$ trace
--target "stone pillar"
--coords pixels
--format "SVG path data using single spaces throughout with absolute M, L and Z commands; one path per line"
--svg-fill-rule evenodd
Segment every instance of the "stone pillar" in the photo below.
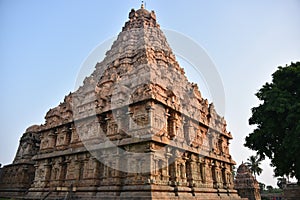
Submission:
M 83 175 L 83 179 L 85 179 L 89 178 L 89 157 L 86 157 L 83 161 L 83 169 L 84 167 Z
M 58 176 L 59 186 L 63 186 L 65 182 L 67 170 L 67 163 L 64 157 L 61 157 L 59 163 L 59 174 Z
M 51 180 L 52 165 L 51 161 L 50 163 L 49 161 L 48 163 L 44 165 L 45 169 L 45 186 L 48 187 Z
M 149 102 L 147 106 L 146 105 L 146 109 L 148 114 L 149 125 L 151 128 L 154 127 L 154 111 L 155 109 L 152 102 Z
M 216 167 L 217 173 L 217 182 L 218 188 L 223 188 L 223 184 L 224 184 L 222 176 L 222 167 L 223 169 L 222 163 L 217 162 L 217 169 Z
M 75 174 L 75 178 L 77 181 L 78 184 L 83 178 L 84 166 L 84 165 L 83 161 L 79 160 L 78 160 L 76 161 L 75 162 L 75 168 L 74 166 Z
M 161 185 L 162 184 L 166 184 L 168 180 L 169 176 L 168 178 L 168 171 L 167 171 L 168 169 L 166 165 L 167 165 L 167 163 L 165 159 L 160 159 L 158 162 L 159 171 L 160 177 L 159 177 Z
M 176 168 L 177 170 L 176 164 L 177 166 L 176 160 L 175 162 L 171 156 L 169 159 L 169 169 L 168 167 L 169 171 L 169 176 L 170 176 L 169 180 L 169 184 L 173 186 L 174 185 L 176 185 L 177 178 L 176 177 L 176 170 L 177 172 Z
M 187 165 L 186 163 L 187 168 L 186 173 L 187 171 L 187 178 L 188 186 L 193 187 L 195 185 L 195 181 L 198 181 L 199 179 L 200 173 L 199 175 L 200 170 L 198 169 L 195 156 L 193 154 L 191 155 L 189 160 L 187 160 Z
M 92 179 L 91 185 L 94 186 L 98 186 L 99 184 L 99 180 L 98 176 L 99 172 L 99 163 L 97 159 L 92 157 L 90 157 L 89 162 L 88 160 L 89 166 L 88 172 L 89 171 L 88 175 L 89 179 Z
M 182 185 L 186 185 L 187 183 L 187 170 L 186 172 L 187 165 L 186 167 L 187 162 L 187 158 L 185 157 L 184 156 L 181 164 L 181 174 L 180 172 L 181 176 L 181 179 Z
M 226 170 L 226 172 L 227 180 L 226 178 L 227 182 L 227 187 L 230 189 L 234 189 L 234 186 L 233 181 L 234 183 L 233 179 L 232 170 L 232 166 L 230 165 L 229 164 Z
M 172 153 L 171 155 L 168 151 L 170 150 L 167 148 L 167 152 L 165 154 L 165 162 L 166 160 L 165 166 L 166 164 L 165 169 L 165 183 L 168 183 L 170 180 L 170 175 L 169 164 L 170 166 L 169 160 L 172 155 Z
M 216 188 L 222 188 L 223 184 L 221 179 L 221 175 L 220 164 L 218 161 L 214 161 L 216 162 L 212 163 L 212 171 L 213 183 L 213 187 Z
M 112 160 L 114 160 L 113 163 L 112 167 L 114 168 L 109 168 L 112 170 L 112 174 L 114 185 L 121 185 L 122 173 L 120 170 L 118 170 L 120 166 L 121 165 L 124 163 L 120 162 L 121 156 L 118 151 L 118 153 L 117 154 L 113 156 Z
M 57 159 L 54 159 L 53 162 L 54 163 L 52 168 L 51 177 L 50 187 L 55 187 L 59 186 L 59 180 L 60 176 L 59 178 L 60 172 L 60 167 Z
M 206 187 L 211 188 L 213 187 L 213 181 L 212 166 L 210 160 L 206 159 L 205 160 L 205 175 L 206 179 L 205 183 Z
M 199 176 L 201 183 L 201 184 L 205 184 L 206 182 L 206 176 L 205 169 L 206 171 L 205 160 L 203 158 L 199 158 L 199 162 L 200 174 L 200 178 Z
M 39 162 L 38 162 L 34 165 L 35 169 L 35 174 L 34 178 L 35 176 L 33 184 L 35 188 L 36 188 L 40 187 L 40 183 L 39 168 Z

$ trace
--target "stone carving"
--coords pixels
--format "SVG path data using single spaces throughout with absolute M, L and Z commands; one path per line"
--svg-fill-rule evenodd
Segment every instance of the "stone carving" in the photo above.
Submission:
M 131 10 L 128 20 L 102 62 L 96 64 L 94 72 L 84 80 L 83 85 L 73 92 L 67 95 L 62 103 L 48 111 L 45 118 L 45 123 L 39 126 L 30 127 L 22 137 L 14 163 L 1 169 L 0 190 L 0 196 L 14 196 L 25 197 L 29 199 L 39 199 L 47 195 L 49 199 L 63 198 L 66 194 L 65 188 L 76 188 L 75 196 L 79 198 L 88 199 L 96 198 L 101 199 L 138 199 L 142 198 L 149 199 L 214 199 L 239 199 L 236 192 L 233 188 L 231 172 L 232 167 L 235 163 L 231 158 L 228 148 L 229 141 L 232 137 L 226 129 L 226 121 L 216 113 L 213 105 L 203 98 L 196 84 L 188 82 L 183 69 L 179 65 L 167 41 L 156 20 L 155 13 L 142 8 L 137 10 Z M 1 189 L 11 187 L 24 192 L 18 193 L 6 193 Z M 16 174 L 22 174 L 22 179 L 18 178 Z M 49 190 L 54 193 L 48 194 Z
M 244 198 L 248 198 L 250 200 L 259 200 L 261 199 L 260 192 L 260 188 L 258 182 L 255 178 L 251 173 L 249 168 L 243 163 L 238 167 L 236 176 L 234 181 L 235 185 L 234 188 L 238 190 L 238 194 L 242 197 Z

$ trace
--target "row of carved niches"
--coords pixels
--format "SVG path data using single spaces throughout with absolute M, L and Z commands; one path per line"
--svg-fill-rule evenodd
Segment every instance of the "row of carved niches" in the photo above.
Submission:
M 75 127 L 74 124 L 69 123 L 62 126 L 57 127 L 49 129 L 50 130 L 45 130 L 40 133 L 42 135 L 40 136 L 41 142 L 40 147 L 41 153 L 46 152 L 50 152 L 54 150 L 63 150 L 72 147 L 82 146 L 81 140 L 78 135 Z
M 38 161 L 36 167 L 36 171 L 34 183 L 34 188 L 48 187 L 69 186 L 71 183 L 75 186 L 91 186 L 120 185 L 120 180 L 124 174 L 121 173 L 124 173 L 116 169 L 116 165 L 124 165 L 124 163 L 119 163 L 120 160 L 115 157 L 119 155 L 111 154 L 112 155 L 106 154 L 103 158 L 109 164 L 105 164 L 92 157 L 91 157 L 89 153 L 84 153 L 80 154 L 75 154 L 61 157 L 57 157 Z M 134 177 L 138 176 L 134 174 L 127 174 L 130 180 L 129 182 L 133 184 Z M 130 168 L 131 162 L 127 161 L 128 166 Z M 147 178 L 143 177 L 143 184 Z
M 40 160 L 37 161 L 36 167 L 36 171 L 34 183 L 34 187 L 38 188 L 42 187 L 70 186 L 68 185 L 76 183 L 75 184 L 79 185 L 84 178 L 87 182 L 92 179 L 96 179 L 98 176 L 97 172 L 99 163 L 96 159 L 91 157 L 88 153 L 84 154 L 75 154 L 66 156 L 56 157 Z
M 228 147 L 230 137 L 227 136 L 196 121 L 173 110 L 168 108 L 163 105 L 158 103 L 149 102 L 145 104 L 137 104 L 110 112 L 77 121 L 72 124 L 68 124 L 50 129 L 42 132 L 41 139 L 41 150 L 54 149 L 60 150 L 65 149 L 71 144 L 90 141 L 95 144 L 107 141 L 121 140 L 127 138 L 142 138 L 156 136 L 161 139 L 162 142 L 174 141 L 180 144 L 189 146 L 195 148 L 199 148 L 207 153 L 212 152 L 217 155 L 221 155 L 230 158 Z
M 155 153 L 151 153 L 151 169 L 152 173 L 150 178 L 151 182 L 155 184 L 170 185 L 176 186 L 176 185 L 192 187 L 223 188 L 233 188 L 233 179 L 231 167 L 233 163 L 229 162 L 222 161 L 211 158 L 205 157 L 201 155 L 171 147 L 162 148 L 152 143 L 150 146 L 151 151 Z
M 221 133 L 231 138 L 231 134 L 226 130 L 226 122 L 223 117 L 220 117 L 216 112 L 212 103 L 208 106 L 208 102 L 204 100 L 199 103 L 200 99 L 192 99 L 195 103 L 191 104 L 191 102 L 184 104 L 180 107 L 176 106 L 176 102 L 178 98 L 170 91 L 163 91 L 163 89 L 157 85 L 144 85 L 143 87 L 137 88 L 132 93 L 130 98 L 133 98 L 129 101 L 128 99 L 122 100 L 125 94 L 124 92 L 121 92 L 114 94 L 116 96 L 110 97 L 107 96 L 96 98 L 98 100 L 92 100 L 81 105 L 76 108 L 78 116 L 79 119 L 97 114 L 102 114 L 101 110 L 107 112 L 111 109 L 111 106 L 116 106 L 116 108 L 121 109 L 125 107 L 132 107 L 129 103 L 133 103 L 130 101 L 137 102 L 139 101 L 133 99 L 137 99 L 142 100 L 147 99 L 143 97 L 148 96 L 151 94 L 143 94 L 150 90 L 154 94 L 156 94 L 155 99 L 159 100 L 160 102 L 164 102 L 168 107 L 180 113 L 185 116 L 187 116 L 192 119 Z M 108 84 L 113 82 L 106 82 L 102 84 Z M 107 93 L 99 92 L 99 95 Z M 101 90 L 107 88 L 103 86 Z M 110 104 L 110 106 L 106 107 L 107 104 Z M 107 98 L 114 98 L 112 103 L 112 99 Z M 166 93 L 166 95 L 162 94 Z M 197 105 L 196 107 L 193 105 Z M 123 90 L 126 91 L 126 89 Z
M 203 157 L 200 157 L 196 154 L 175 150 L 172 154 L 156 155 L 155 153 L 151 153 L 144 156 L 136 155 L 132 156 L 131 154 L 127 153 L 121 155 L 117 153 L 103 154 L 101 162 L 97 159 L 93 158 L 89 153 L 76 154 L 60 157 L 56 157 L 37 161 L 34 188 L 47 187 L 68 186 L 72 184 L 75 186 L 91 186 L 118 185 L 123 184 L 127 185 L 144 184 L 169 185 L 174 186 L 181 186 L 205 188 L 218 188 L 233 189 L 233 184 L 231 168 L 231 164 Z M 122 169 L 121 165 L 132 171 L 117 170 Z M 144 172 L 143 170 L 150 167 L 150 172 Z

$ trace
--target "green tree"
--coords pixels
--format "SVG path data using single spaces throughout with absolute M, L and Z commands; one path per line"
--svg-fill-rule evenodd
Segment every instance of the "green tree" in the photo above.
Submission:
M 265 188 L 267 188 L 268 192 L 272 192 L 273 188 L 271 185 L 269 185 Z
M 260 168 L 261 160 L 257 155 L 255 156 L 251 155 L 253 156 L 251 156 L 246 160 L 249 162 L 244 163 L 248 166 L 252 173 L 255 177 L 256 179 L 256 175 L 260 175 L 262 173 L 262 169 Z
M 235 165 L 232 165 L 232 178 L 234 179 L 236 175 L 236 169 Z
M 263 192 L 264 191 L 266 186 L 265 185 L 264 183 L 259 182 L 260 192 Z
M 277 186 L 281 189 L 283 189 L 285 187 L 287 180 L 286 182 L 286 178 L 280 177 L 278 178 L 277 179 Z
M 252 108 L 252 116 L 249 120 L 249 125 L 257 125 L 256 129 L 246 137 L 246 141 L 245 146 L 256 151 L 260 158 L 264 158 L 266 156 L 271 159 L 271 164 L 275 169 L 275 176 L 280 176 L 289 175 L 297 178 L 299 184 L 300 176 L 300 162 L 299 158 L 300 146 L 300 62 L 297 62 L 285 67 L 278 67 L 278 70 L 272 74 L 272 83 L 267 83 L 255 94 L 262 103 L 257 107 Z

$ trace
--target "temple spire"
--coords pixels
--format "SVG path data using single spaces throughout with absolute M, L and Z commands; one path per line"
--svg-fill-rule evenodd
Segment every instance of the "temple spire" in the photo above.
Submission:
M 142 1 L 141 5 L 141 9 L 144 9 L 145 8 L 144 3 L 144 1 Z

